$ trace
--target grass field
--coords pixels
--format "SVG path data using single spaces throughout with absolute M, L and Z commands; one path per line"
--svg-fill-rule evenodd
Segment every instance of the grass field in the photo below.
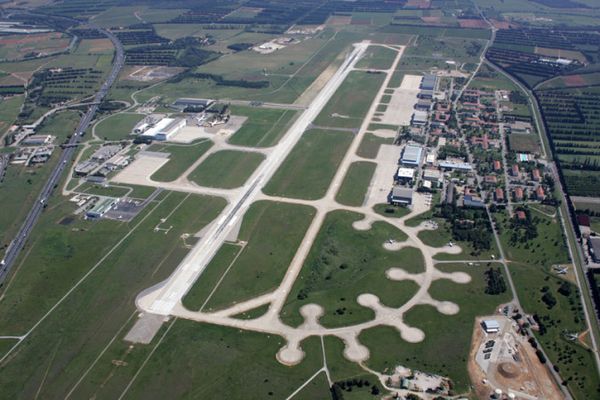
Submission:
M 355 162 L 350 165 L 341 187 L 336 196 L 336 201 L 342 204 L 350 206 L 361 206 L 365 200 L 371 180 L 375 171 L 377 164 L 370 162 L 364 162 Z
M 152 175 L 151 179 L 161 182 L 167 182 L 172 181 L 180 177 L 194 162 L 208 151 L 214 144 L 211 140 L 205 140 L 189 145 L 163 144 L 153 144 L 147 150 L 152 151 L 165 152 L 170 153 L 169 161 Z
M 209 155 L 189 176 L 190 180 L 202 186 L 225 188 L 234 188 L 242 186 L 246 181 L 264 160 L 265 156 L 259 153 L 228 150 L 223 150 Z
M 536 238 L 528 241 L 518 240 L 514 242 L 511 241 L 512 231 L 508 225 L 508 220 L 505 213 L 498 213 L 492 214 L 501 227 L 500 236 L 500 240 L 505 253 L 506 258 L 511 261 L 526 263 L 531 265 L 546 266 L 561 263 L 567 263 L 569 260 L 567 249 L 561 226 L 557 218 L 551 218 L 537 211 L 533 208 L 530 208 L 534 224 L 536 225 L 538 234 Z
M 95 132 L 98 137 L 105 140 L 120 140 L 128 138 L 136 124 L 144 118 L 145 115 L 133 113 L 119 113 L 105 119 L 98 123 L 95 128 Z
M 280 337 L 197 323 L 191 321 L 177 320 L 166 337 L 136 380 L 128 393 L 128 397 L 150 399 L 179 398 L 217 398 L 284 399 L 290 395 L 322 367 L 321 346 L 318 338 L 309 338 L 301 344 L 307 356 L 298 366 L 290 367 L 282 365 L 275 359 L 275 355 L 285 343 Z M 210 364 L 211 368 L 202 367 Z
M 569 341 L 564 336 L 564 332 L 581 333 L 586 329 L 578 290 L 574 284 L 566 283 L 570 289 L 570 295 L 564 295 L 558 292 L 558 288 L 565 282 L 552 273 L 549 265 L 543 266 L 511 262 L 510 269 L 522 306 L 526 312 L 537 315 L 545 328 L 545 332 L 535 334 L 551 361 L 559 367 L 562 379 L 568 382 L 568 386 L 578 400 L 596 397 L 600 382 L 594 364 L 593 358 L 589 351 L 576 342 Z M 551 293 L 557 304 L 550 308 L 542 301 L 542 297 L 546 291 Z
M 324 196 L 353 138 L 352 134 L 348 132 L 330 131 L 315 129 L 305 132 L 298 143 L 290 153 L 281 166 L 263 189 L 266 194 L 313 200 L 318 199 Z
M 87 277 L 21 344 L 11 361 L 0 366 L 0 383 L 3 395 L 9 398 L 33 398 L 39 389 L 39 396 L 45 398 L 64 398 L 66 393 L 117 333 L 136 312 L 133 298 L 142 290 L 166 278 L 179 263 L 188 251 L 181 239 L 183 233 L 194 234 L 212 220 L 225 205 L 225 200 L 165 191 L 131 223 L 77 221 L 65 226 L 57 223 L 74 208 L 67 200 L 51 201 L 19 262 L 17 274 L 5 293 L 0 308 L 0 328 L 4 334 L 22 334 L 32 327 L 83 275 L 89 272 Z M 154 227 L 165 218 L 173 228 L 167 233 L 154 231 Z M 93 396 L 98 389 L 97 385 L 82 397 Z M 110 370 L 113 366 L 109 360 L 105 365 Z M 105 380 L 108 375 L 103 375 L 98 379 Z M 118 344 L 127 349 L 119 339 Z
M 386 278 L 385 271 L 392 267 L 400 267 L 413 274 L 424 271 L 424 262 L 418 249 L 408 248 L 395 252 L 386 250 L 381 246 L 389 239 L 401 241 L 407 238 L 405 234 L 387 223 L 379 222 L 374 224 L 372 229 L 367 231 L 357 231 L 352 226 L 353 222 L 362 219 L 362 215 L 345 211 L 334 211 L 328 214 L 287 300 L 281 314 L 282 322 L 296 327 L 303 321 L 298 311 L 304 304 L 315 303 L 320 305 L 326 310 L 320 321 L 323 326 L 332 327 L 344 326 L 370 320 L 374 317 L 372 310 L 361 306 L 356 302 L 357 296 L 364 293 L 376 294 L 384 305 L 398 308 L 417 292 L 418 285 L 411 281 L 394 282 Z
M 377 156 L 379 149 L 382 144 L 393 144 L 393 139 L 389 138 L 382 138 L 373 134 L 369 132 L 366 132 L 361 142 L 357 151 L 357 155 L 364 158 L 375 159 Z
M 498 305 L 509 300 L 511 296 L 508 292 L 498 295 L 485 295 L 486 284 L 483 270 L 467 267 L 463 264 L 443 264 L 435 267 L 446 272 L 463 271 L 471 276 L 472 281 L 465 285 L 446 280 L 434 281 L 428 293 L 435 299 L 455 302 L 460 308 L 460 312 L 454 316 L 442 315 L 433 306 L 419 305 L 407 312 L 404 319 L 407 324 L 423 330 L 425 334 L 425 340 L 416 344 L 404 342 L 397 331 L 390 327 L 377 327 L 363 332 L 359 337 L 360 341 L 370 349 L 371 356 L 366 365 L 378 371 L 390 370 L 399 365 L 448 376 L 453 380 L 456 394 L 467 391 L 470 384 L 466 365 L 475 316 L 493 313 Z M 451 336 L 447 332 L 461 332 Z
M 268 109 L 243 107 L 232 107 L 231 111 L 233 115 L 239 115 L 249 117 L 241 128 L 227 141 L 230 143 L 236 145 L 252 147 L 270 147 L 276 145 L 284 134 L 296 116 L 296 112 L 289 110 Z
M 17 165 L 9 165 L 3 181 L 0 185 L 0 204 L 2 204 L 2 212 L 0 212 L 0 249 L 2 254 L 18 230 L 22 222 L 47 179 L 50 172 L 58 160 L 59 150 L 55 150 L 54 154 L 46 164 L 38 166 L 28 167 Z M 56 143 L 61 143 L 68 135 L 72 134 L 78 121 L 78 113 L 70 112 L 63 112 L 55 115 L 48 119 L 39 129 L 40 134 L 51 134 L 57 137 Z
M 369 46 L 365 53 L 356 65 L 357 68 L 374 69 L 387 69 L 391 68 L 394 60 L 398 52 L 385 47 L 379 46 Z
M 24 96 L 12 96 L 14 97 L 3 99 L 0 103 L 0 134 L 4 133 L 15 121 L 20 111 L 20 108 L 24 100 Z
M 347 77 L 314 121 L 317 126 L 325 127 L 359 128 L 385 78 L 385 74 L 377 74 L 358 71 L 352 71 Z
M 516 152 L 539 153 L 541 149 L 538 136 L 534 134 L 518 134 L 515 133 L 508 135 L 509 146 L 510 150 Z
M 250 207 L 243 220 L 238 239 L 247 243 L 241 249 L 237 246 L 229 244 L 224 245 L 206 269 L 206 283 L 202 274 L 185 298 L 186 307 L 197 310 L 206 300 L 210 292 L 219 279 L 223 277 L 217 289 L 206 304 L 206 311 L 223 308 L 231 304 L 257 296 L 275 288 L 281 281 L 315 213 L 311 207 L 266 201 L 259 201 Z

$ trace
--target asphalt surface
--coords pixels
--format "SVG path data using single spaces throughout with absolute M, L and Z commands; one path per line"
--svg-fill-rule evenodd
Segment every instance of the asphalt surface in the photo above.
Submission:
M 95 29 L 101 32 L 110 39 L 116 49 L 116 53 L 111 71 L 108 77 L 94 97 L 94 103 L 88 110 L 81 119 L 73 135 L 72 135 L 60 156 L 59 162 L 55 166 L 43 188 L 28 214 L 17 235 L 10 244 L 2 261 L 0 273 L 0 284 L 1 286 L 8 275 L 39 218 L 52 192 L 57 185 L 64 170 L 65 169 L 77 150 L 77 145 L 81 140 L 83 135 L 93 119 L 98 109 L 98 105 L 104 99 L 119 73 L 124 64 L 124 53 L 122 45 L 115 35 L 90 23 L 89 28 Z
M 254 174 L 248 183 L 231 199 L 221 218 L 215 222 L 167 280 L 140 294 L 136 300 L 138 308 L 155 314 L 169 315 L 178 302 L 190 288 L 208 264 L 237 222 L 241 219 L 254 198 L 259 194 L 261 189 L 276 171 L 310 124 L 317 116 L 341 84 L 356 62 L 364 52 L 367 44 L 359 44 L 347 58 L 327 84 L 306 110 L 301 114 L 288 131 L 285 137 L 273 150 L 265 161 Z

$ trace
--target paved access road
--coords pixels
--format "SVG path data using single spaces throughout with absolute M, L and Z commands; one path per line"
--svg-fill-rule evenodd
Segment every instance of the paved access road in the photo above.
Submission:
M 93 103 L 81 119 L 74 133 L 69 140 L 68 144 L 61 153 L 59 161 L 52 171 L 47 181 L 37 199 L 28 214 L 16 237 L 14 238 L 6 252 L 0 270 L 0 285 L 4 282 L 15 262 L 28 237 L 33 229 L 53 190 L 57 185 L 62 174 L 68 163 L 72 158 L 77 149 L 77 145 L 92 121 L 98 109 L 98 104 L 104 99 L 113 83 L 116 79 L 124 63 L 124 53 L 122 45 L 115 35 L 108 31 L 94 25 L 90 24 L 90 28 L 95 29 L 101 32 L 110 39 L 116 49 L 116 53 L 110 74 L 95 95 Z

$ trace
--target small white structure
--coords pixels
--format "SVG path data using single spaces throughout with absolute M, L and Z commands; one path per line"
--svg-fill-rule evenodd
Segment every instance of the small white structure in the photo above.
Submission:
M 412 182 L 414 178 L 415 173 L 415 169 L 413 168 L 400 167 L 397 172 L 396 179 L 401 182 L 406 183 Z
M 499 332 L 500 328 L 498 321 L 494 320 L 484 320 L 482 323 L 484 329 L 486 333 L 495 333 Z

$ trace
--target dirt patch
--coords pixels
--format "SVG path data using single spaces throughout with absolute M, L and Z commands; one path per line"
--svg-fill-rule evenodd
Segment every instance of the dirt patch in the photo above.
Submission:
M 459 19 L 458 22 L 460 27 L 463 28 L 486 28 L 488 27 L 487 23 L 483 20 L 479 19 Z
M 0 38 L 0 45 L 20 45 L 34 43 L 38 43 L 42 41 L 53 39 L 57 39 L 61 38 L 62 34 L 54 32 L 49 33 L 45 33 L 26 35 L 13 35 Z
M 500 21 L 493 19 L 490 21 L 495 28 L 500 29 L 509 29 L 511 28 L 511 24 L 509 22 L 505 21 Z
M 89 52 L 92 53 L 102 53 L 113 49 L 113 47 L 112 42 L 108 39 L 89 39 L 91 40 L 87 40 L 87 41 L 89 45 Z
M 563 77 L 562 76 L 563 83 L 564 81 L 565 86 L 571 87 L 572 86 L 582 86 L 586 85 L 586 80 L 580 75 L 568 75 Z
M 347 16 L 335 15 L 330 17 L 329 17 L 326 23 L 328 25 L 341 26 L 350 24 L 352 20 L 352 16 Z
M 351 25 L 370 25 L 372 24 L 372 20 L 371 17 L 365 16 L 355 16 L 351 17 Z
M 426 9 L 430 8 L 431 4 L 431 0 L 408 0 L 406 3 L 406 8 L 413 8 Z
M 426 23 L 431 24 L 440 24 L 441 19 L 440 17 L 432 16 L 427 16 L 425 17 L 421 17 L 421 20 Z

